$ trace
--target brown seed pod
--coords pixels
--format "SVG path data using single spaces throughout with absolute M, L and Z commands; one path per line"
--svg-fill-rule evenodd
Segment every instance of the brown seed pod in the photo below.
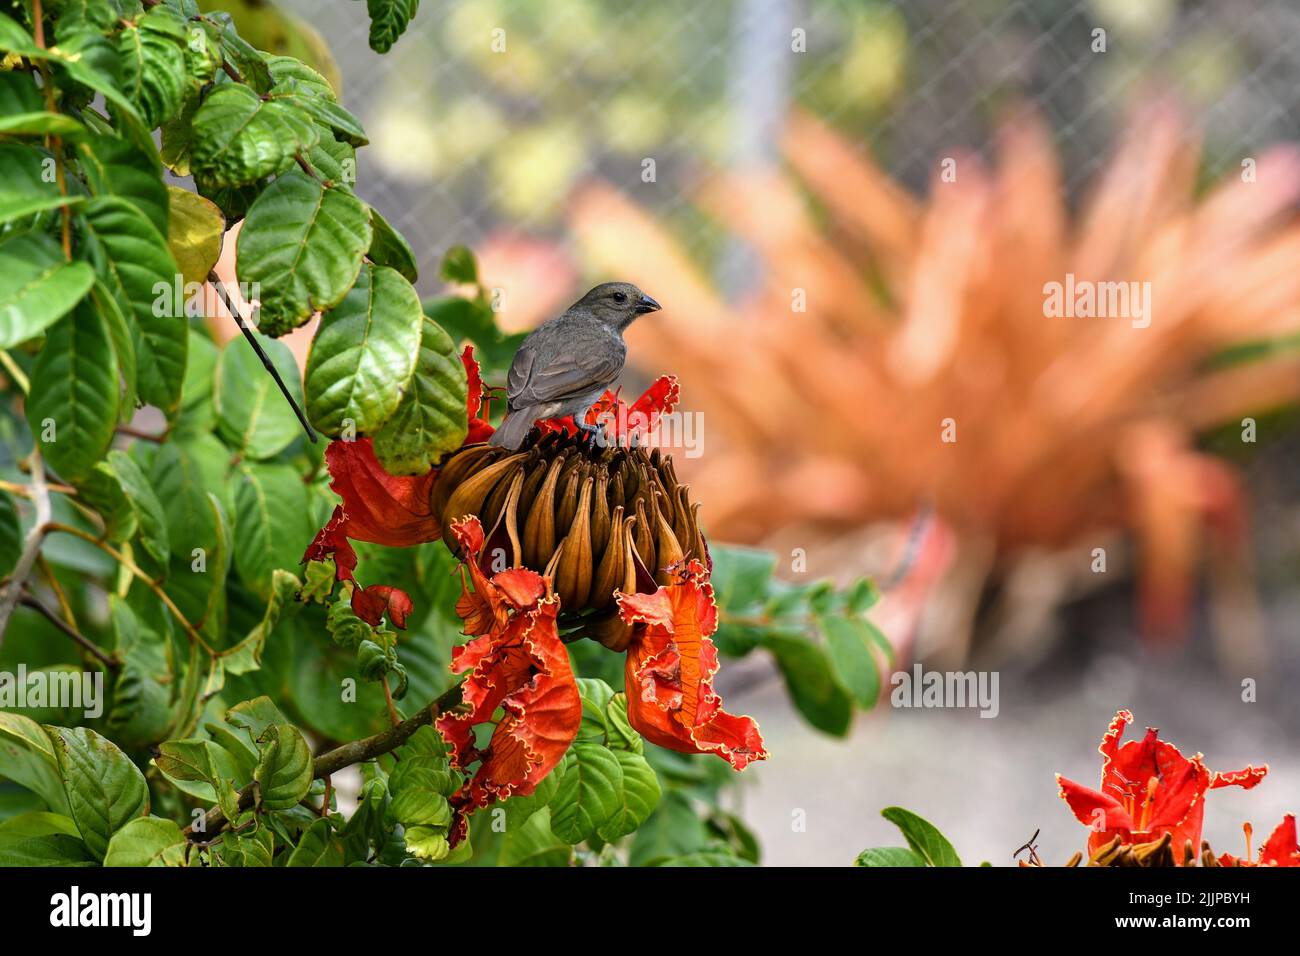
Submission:
M 555 574 L 555 586 L 561 600 L 561 607 L 578 608 L 586 605 L 592 582 L 592 546 L 590 534 L 590 504 L 593 480 L 588 477 L 583 483 L 574 518 L 571 523 L 569 532 L 559 550 L 559 559 Z
M 470 476 L 454 490 L 440 516 L 444 540 L 452 551 L 457 549 L 451 525 L 467 515 L 479 515 L 482 511 L 486 497 L 499 480 L 519 461 L 526 457 L 522 452 L 497 461 Z M 436 482 L 435 489 L 441 482 Z
M 635 516 L 623 517 L 623 509 L 621 505 L 614 510 L 609 543 L 602 556 L 593 581 L 591 603 L 594 607 L 603 608 L 613 603 L 613 593 L 616 588 L 621 586 L 625 576 L 626 562 L 626 547 L 631 538 L 630 529 L 636 520 Z
M 555 493 L 563 463 L 563 458 L 555 458 L 551 463 L 546 476 L 531 507 L 525 524 L 524 539 L 524 558 L 526 566 L 534 568 L 545 567 L 554 552 L 555 542 Z

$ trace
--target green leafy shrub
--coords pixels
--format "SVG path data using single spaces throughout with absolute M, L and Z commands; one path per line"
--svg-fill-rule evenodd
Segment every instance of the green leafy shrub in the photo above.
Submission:
M 440 540 L 400 549 L 357 544 L 367 567 L 413 598 L 405 629 L 366 622 L 328 561 L 303 564 L 303 550 L 337 505 L 320 444 L 301 429 L 295 405 L 322 434 L 345 440 L 366 435 L 392 475 L 421 475 L 466 438 L 467 375 L 458 353 L 465 339 L 475 344 L 488 374 L 507 368 L 518 340 L 497 329 L 486 292 L 420 303 L 416 257 L 407 241 L 358 194 L 357 153 L 367 136 L 328 79 L 298 58 L 261 52 L 242 37 L 231 15 L 185 0 L 57 0 L 0 4 L 0 673 L 83 694 L 69 707 L 0 679 L 0 865 L 743 865 L 759 859 L 757 840 L 725 806 L 736 776 L 721 763 L 648 746 L 629 722 L 620 659 L 583 640 L 568 647 L 578 675 L 582 724 L 561 763 L 526 796 L 513 796 L 474 818 L 469 839 L 455 843 L 451 801 L 464 780 L 432 722 L 462 699 L 448 668 L 450 649 L 463 642 L 456 561 Z M 854 708 L 873 706 L 888 645 L 864 618 L 876 594 L 866 583 L 839 592 L 827 585 L 784 585 L 773 577 L 774 557 L 744 549 L 713 548 L 715 582 L 723 623 L 715 639 L 725 655 L 771 652 L 799 710 L 817 728 L 846 733 Z M 203 315 L 202 285 L 210 279 L 229 227 L 242 221 L 235 253 L 258 329 L 219 347 Z M 394 43 L 416 11 L 416 0 L 370 0 L 371 46 L 382 52 Z M 278 337 L 322 313 L 304 376 Z M 445 279 L 477 285 L 472 253 L 453 248 L 441 265 Z M 360 794 L 341 801 L 336 775 L 360 768 Z M 167 174 L 192 177 L 193 190 L 169 183 Z

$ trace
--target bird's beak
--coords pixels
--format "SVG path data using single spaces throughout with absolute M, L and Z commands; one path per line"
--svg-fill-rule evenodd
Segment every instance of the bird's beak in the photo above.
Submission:
M 648 295 L 642 294 L 636 308 L 637 314 L 644 314 L 660 310 L 661 308 L 660 304 Z

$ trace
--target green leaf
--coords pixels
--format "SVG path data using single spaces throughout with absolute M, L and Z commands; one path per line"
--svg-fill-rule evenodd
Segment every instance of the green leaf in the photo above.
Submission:
M 180 273 L 161 234 L 135 205 L 116 197 L 97 197 L 85 205 L 85 221 L 100 250 L 95 266 L 124 311 L 133 319 L 140 398 L 171 415 L 179 403 L 188 347 L 188 328 L 183 316 L 183 303 L 174 291 Z
M 350 421 L 358 433 L 371 433 L 381 428 L 397 408 L 414 371 L 421 342 L 424 317 L 414 288 L 393 269 L 367 265 L 343 301 L 323 315 L 308 357 L 306 373 L 307 415 L 322 433 L 338 437 Z
M 49 727 L 49 733 L 73 818 L 87 847 L 96 858 L 103 858 L 111 837 L 131 819 L 146 815 L 149 809 L 149 793 L 143 774 L 115 745 L 90 729 Z
M 369 141 L 359 121 L 348 111 L 338 104 L 335 92 L 325 77 L 292 56 L 273 56 L 267 60 L 274 84 L 269 96 L 299 108 L 354 147 L 366 145 Z
M 219 431 L 228 444 L 244 456 L 255 459 L 272 458 L 288 446 L 300 433 L 296 416 L 281 394 L 273 379 L 243 336 L 236 336 L 226 343 L 218 361 L 214 399 Z M 302 402 L 300 375 L 292 354 L 287 345 L 258 335 L 257 338 L 296 401 Z
M 282 617 L 291 617 L 303 606 L 295 599 L 302 586 L 295 575 L 285 570 L 277 569 L 272 572 L 270 594 L 265 612 L 260 623 L 250 631 L 238 645 L 222 654 L 226 671 L 235 674 L 243 674 L 258 669 L 261 665 L 261 656 L 266 640 Z
M 150 816 L 132 820 L 112 835 L 103 862 L 104 866 L 148 867 L 153 866 L 184 866 L 187 841 L 179 826 L 170 820 Z
M 35 146 L 19 143 L 0 143 L 0 168 L 6 172 L 0 180 L 0 225 L 38 212 L 83 202 L 84 196 L 64 195 L 60 192 L 54 173 L 54 158 Z M 3 104 L 4 88 L 0 85 L 0 114 L 4 113 Z M 6 78 L 15 75 L 0 73 L 0 83 Z
M 108 449 L 116 427 L 118 404 L 118 379 L 110 337 L 99 315 L 84 302 L 50 329 L 32 374 L 32 386 L 26 409 L 31 430 L 41 443 L 41 451 L 48 463 L 63 479 L 76 483 L 86 478 Z
M 149 606 L 160 607 L 152 594 L 144 599 L 137 589 L 134 603 L 115 594 L 109 596 L 109 613 L 114 640 L 113 655 L 122 662 L 113 684 L 111 702 L 104 727 L 119 746 L 133 750 L 150 747 L 166 737 L 173 724 L 172 690 L 176 682 L 168 645 L 169 632 L 167 619 L 157 620 L 150 617 Z
M 442 456 L 461 447 L 468 432 L 466 371 L 451 339 L 438 324 L 426 316 L 422 320 L 421 341 L 415 371 L 393 414 L 374 436 L 374 451 L 379 461 L 391 475 L 422 475 L 436 464 Z
M 612 697 L 606 709 L 605 720 L 607 730 L 607 745 L 612 749 L 629 751 L 636 754 L 643 753 L 644 744 L 642 736 L 631 726 L 628 716 L 626 693 L 620 692 Z
M 195 115 L 191 126 L 190 171 L 218 186 L 238 186 L 284 172 L 294 161 L 295 155 L 309 151 L 318 141 L 319 133 L 309 114 L 293 103 L 282 100 L 263 100 L 249 87 L 233 83 L 219 86 L 209 94 Z
M 880 675 L 877 662 L 869 647 L 866 629 L 861 621 L 834 615 L 818 618 L 818 625 L 826 638 L 830 660 L 835 673 L 842 686 L 849 691 L 860 706 L 865 709 L 873 708 L 880 693 Z
M 87 850 L 73 821 L 66 816 L 47 812 L 28 812 L 0 823 L 0 866 L 8 867 L 89 866 L 96 863 Z
M 67 262 L 55 240 L 41 233 L 22 233 L 0 242 L 0 349 L 8 349 L 39 334 L 68 313 L 87 293 L 94 280 L 94 271 L 84 262 Z
M 765 632 L 762 642 L 773 654 L 784 679 L 791 698 L 799 712 L 816 728 L 834 736 L 844 736 L 850 727 L 853 711 L 852 701 L 836 679 L 826 656 L 822 649 L 801 636 L 779 632 Z
M 348 189 L 355 185 L 357 168 L 355 148 L 349 144 L 338 140 L 327 130 L 319 127 L 320 140 L 307 156 L 308 162 L 319 174 L 339 188 Z
M 171 441 L 158 448 L 148 477 L 163 508 L 171 552 L 175 558 L 183 559 L 188 574 L 193 548 L 204 548 L 211 557 L 218 545 L 219 537 L 216 516 L 208 502 L 208 493 L 223 491 L 229 453 L 219 440 L 208 433 L 185 441 Z
M 860 853 L 853 864 L 858 867 L 923 867 L 927 865 L 926 860 L 912 850 L 899 847 L 879 847 L 865 850 Z
M 275 840 L 271 827 L 259 826 L 250 835 L 237 835 L 228 831 L 221 837 L 220 858 L 222 865 L 230 867 L 271 867 Z
M 363 256 L 373 239 L 367 207 L 346 188 L 325 188 L 315 180 L 295 171 L 279 177 L 254 201 L 237 241 L 237 271 L 242 281 L 256 284 L 254 297 L 261 301 L 257 322 L 260 331 L 275 338 L 305 322 L 315 311 L 331 309 L 340 303 L 358 278 Z M 410 358 L 414 360 L 415 347 L 410 348 Z
M 31 791 L 43 799 L 50 809 L 67 816 L 71 813 L 50 736 L 42 726 L 26 716 L 0 710 L 0 776 L 8 779 Z
M 413 250 L 405 238 L 391 226 L 388 222 L 377 210 L 371 207 L 371 219 L 373 238 L 367 256 L 374 264 L 393 268 L 414 284 L 418 279 L 418 266 Z
M 289 867 L 339 867 L 344 865 L 344 855 L 343 844 L 336 834 L 330 820 L 323 818 L 314 821 L 308 828 L 290 855 L 285 865 Z
M 101 278 L 97 276 L 89 294 L 89 303 L 100 315 L 104 322 L 113 345 L 113 355 L 117 362 L 120 380 L 119 423 L 125 423 L 134 417 L 137 405 L 138 376 L 134 333 L 117 299 Z
M 111 106 L 115 118 L 120 118 L 130 136 L 141 146 L 149 145 L 149 132 L 132 102 L 120 91 L 115 80 L 96 67 L 94 57 L 86 55 L 87 49 L 94 44 L 104 44 L 104 38 L 96 33 L 86 32 L 76 34 L 60 42 L 58 46 L 42 48 L 36 45 L 30 34 L 9 17 L 0 14 L 0 52 L 14 52 L 36 61 L 47 61 L 58 65 L 74 80 L 102 94 Z
M 916 814 L 897 806 L 885 808 L 880 814 L 899 828 L 912 850 L 930 866 L 943 867 L 961 867 L 961 861 L 951 844 L 936 827 Z
M 601 743 L 579 742 L 571 746 L 564 759 L 564 767 L 557 791 L 549 804 L 552 812 L 551 829 L 557 837 L 573 845 L 597 835 L 600 828 L 610 823 L 625 808 L 621 793 L 623 786 L 623 769 L 619 759 Z
M 242 462 L 231 475 L 235 538 L 234 565 L 241 579 L 255 593 L 264 599 L 270 597 L 273 572 L 277 569 L 291 569 L 296 567 L 313 532 L 307 488 L 293 467 L 286 465 Z
M 386 53 L 403 33 L 418 10 L 419 0 L 367 0 L 367 8 L 371 21 L 369 36 L 369 46 L 378 53 Z
M 213 399 L 216 368 L 219 354 L 218 347 L 205 335 L 191 328 L 189 332 L 188 355 L 185 376 L 183 381 L 181 404 L 173 434 L 174 438 L 183 439 L 210 432 L 216 427 L 216 416 Z
M 608 728 L 606 714 L 608 706 L 614 695 L 612 688 L 603 680 L 596 678 L 578 678 L 577 682 L 582 706 L 582 715 L 579 730 L 575 739 L 581 741 L 595 740 L 601 744 L 605 743 Z
M 440 277 L 445 281 L 452 284 L 477 285 L 479 281 L 477 263 L 473 253 L 468 247 L 461 245 L 456 245 L 449 248 L 445 254 L 440 264 Z
M 480 861 L 489 865 L 543 867 L 568 866 L 572 858 L 572 849 L 553 832 L 550 825 L 551 809 L 542 808 L 528 817 L 521 826 L 512 828 L 497 836 L 489 853 Z
M 709 550 L 714 563 L 710 578 L 719 610 L 728 613 L 736 613 L 762 605 L 765 601 L 776 562 L 775 554 L 764 550 L 731 546 L 719 546 L 711 544 Z
M 629 855 L 629 863 L 633 866 L 655 865 L 667 859 L 683 857 L 705 849 L 709 844 L 709 834 L 703 822 L 687 798 L 679 792 L 669 791 L 663 798 L 655 811 L 637 831 Z
M 86 127 L 72 117 L 58 113 L 42 111 L 0 116 L 0 134 L 38 136 L 57 136 L 74 141 L 89 135 Z
M 225 220 L 219 208 L 209 200 L 190 191 L 173 186 L 167 186 L 168 246 L 178 266 L 185 284 L 204 283 L 220 256 L 225 228 Z
M 268 726 L 258 737 L 261 748 L 261 756 L 253 778 L 259 783 L 261 804 L 268 809 L 286 809 L 294 806 L 305 797 L 311 785 L 313 762 L 309 747 L 301 732 L 291 724 L 277 723 Z
M 622 750 L 612 752 L 622 770 L 621 785 L 617 791 L 618 803 L 613 813 L 597 827 L 598 837 L 607 842 L 612 842 L 638 829 L 659 804 L 661 790 L 655 773 L 642 755 Z
M 163 5 L 154 9 L 118 34 L 119 76 L 123 92 L 132 100 L 148 128 L 156 128 L 179 113 L 187 88 L 185 45 L 188 39 L 184 18 Z
M 106 464 L 118 481 L 136 516 L 142 547 L 160 564 L 166 564 L 169 557 L 169 544 L 165 513 L 152 486 L 137 463 L 128 455 L 120 450 L 109 451 Z
M 662 867 L 745 867 L 754 866 L 752 862 L 746 860 L 727 849 L 719 849 L 703 850 L 681 856 L 671 857 L 659 861 L 656 865 Z

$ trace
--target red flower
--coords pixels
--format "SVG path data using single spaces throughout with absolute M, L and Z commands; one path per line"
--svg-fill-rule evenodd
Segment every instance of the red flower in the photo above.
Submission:
M 664 375 L 657 379 L 636 401 L 629 405 L 621 400 L 618 392 L 608 390 L 587 410 L 586 423 L 603 426 L 606 436 L 612 440 L 636 435 L 644 441 L 657 425 L 662 415 L 671 412 L 678 402 L 680 390 L 676 376 Z M 540 420 L 537 424 L 543 434 L 555 431 L 567 432 L 571 437 L 579 430 L 570 415 L 559 418 Z
M 371 439 L 361 438 L 354 441 L 332 441 L 326 450 L 326 463 L 332 478 L 331 488 L 344 500 L 308 547 L 301 561 L 335 559 L 337 581 L 354 581 L 358 558 L 348 539 L 390 546 L 409 546 L 436 539 L 442 533 L 429 502 L 437 471 L 417 476 L 401 477 L 389 475 L 375 457 Z M 364 589 L 358 586 L 352 593 L 353 612 L 372 625 L 378 625 L 384 613 L 397 628 L 403 628 L 413 603 L 403 591 L 384 585 L 373 585 Z
M 490 412 L 490 399 L 483 387 L 479 365 L 473 357 L 473 346 L 467 345 L 462 354 L 462 359 L 467 375 L 467 409 L 469 428 L 464 444 L 472 444 L 487 441 L 495 430 L 488 420 Z
M 707 569 L 698 560 L 690 560 L 684 568 L 669 569 L 678 575 L 676 583 L 660 587 L 652 594 L 619 593 L 617 598 L 621 619 L 635 627 L 627 652 L 625 679 L 630 723 L 647 739 L 660 746 L 687 753 L 716 753 L 740 771 L 752 761 L 767 758 L 757 724 L 750 717 L 730 715 L 721 709 L 721 700 L 713 690 L 713 680 L 718 668 L 717 649 L 709 637 L 717 628 L 717 611 Z
M 1300 867 L 1300 847 L 1297 843 L 1297 832 L 1295 814 L 1286 814 L 1261 849 L 1258 860 L 1253 863 L 1250 859 L 1251 854 L 1250 839 L 1252 831 L 1249 823 L 1244 826 L 1247 844 L 1245 858 L 1238 858 L 1226 853 L 1218 857 L 1221 866 L 1245 866 L 1250 867 L 1261 866 Z
M 576 736 L 581 720 L 582 702 L 566 651 L 556 628 L 560 600 L 552 594 L 549 581 L 531 570 L 516 567 L 488 578 L 480 566 L 483 532 L 478 519 L 472 516 L 451 526 L 462 549 L 474 588 L 467 587 L 457 609 L 468 613 L 466 633 L 480 635 L 452 652 L 452 671 L 469 673 L 463 684 L 463 708 L 443 715 L 435 723 L 452 749 L 452 764 L 460 770 L 478 762 L 476 773 L 450 801 L 458 814 L 449 839 L 453 846 L 465 837 L 468 814 L 501 798 L 529 794 L 562 758 Z M 485 749 L 475 746 L 474 726 L 492 720 L 499 708 L 503 712 Z
M 357 557 L 348 539 L 395 547 L 406 547 L 435 540 L 441 536 L 440 524 L 429 503 L 438 472 L 436 468 L 417 476 L 392 476 L 375 457 L 371 438 L 360 438 L 354 441 L 331 441 L 324 454 L 331 479 L 331 488 L 343 501 L 307 549 L 302 561 L 335 559 L 337 580 L 354 580 Z M 352 607 L 357 615 L 372 625 L 378 625 L 385 613 L 396 627 L 403 628 L 414 604 L 403 591 L 383 584 L 353 590 Z M 467 373 L 467 412 L 470 428 L 465 444 L 483 441 L 494 431 L 485 419 L 488 403 L 484 395 L 478 364 L 473 358 L 473 346 L 466 346 L 461 358 Z
M 1160 839 L 1167 832 L 1171 834 L 1176 858 L 1181 863 L 1186 844 L 1190 842 L 1194 851 L 1200 844 L 1206 791 L 1235 784 L 1250 789 L 1261 781 L 1269 768 L 1251 766 L 1234 773 L 1216 773 L 1205 767 L 1200 753 L 1186 759 L 1175 746 L 1158 738 L 1158 731 L 1150 727 L 1142 741 L 1130 741 L 1121 746 L 1119 741 L 1133 717 L 1129 711 L 1119 711 L 1110 724 L 1099 747 L 1103 760 L 1100 790 L 1093 790 L 1057 775 L 1060 793 L 1078 820 L 1092 829 L 1087 846 L 1091 854 L 1110 843 L 1117 834 L 1127 843 L 1136 844 Z

